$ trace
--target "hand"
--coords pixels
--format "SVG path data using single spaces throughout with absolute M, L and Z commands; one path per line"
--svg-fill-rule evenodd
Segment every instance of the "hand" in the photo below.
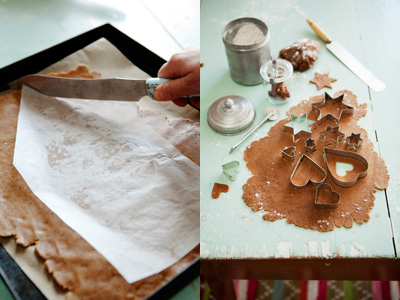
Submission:
M 185 106 L 189 101 L 198 108 L 200 108 L 200 100 L 180 98 L 182 97 L 195 94 L 200 94 L 200 48 L 193 48 L 180 53 L 174 54 L 169 61 L 162 66 L 158 72 L 158 77 L 172 79 L 169 81 L 164 83 L 157 87 L 154 93 L 154 98 L 159 101 L 167 101 L 172 100 L 172 102 L 179 106 Z

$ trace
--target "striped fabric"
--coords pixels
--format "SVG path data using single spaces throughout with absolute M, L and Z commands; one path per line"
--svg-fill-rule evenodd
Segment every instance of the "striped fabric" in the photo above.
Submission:
M 236 300 L 400 300 L 400 281 L 318 281 L 262 280 L 233 280 L 236 296 Z M 206 283 L 206 291 L 202 289 L 202 300 L 211 300 L 215 299 L 210 292 Z

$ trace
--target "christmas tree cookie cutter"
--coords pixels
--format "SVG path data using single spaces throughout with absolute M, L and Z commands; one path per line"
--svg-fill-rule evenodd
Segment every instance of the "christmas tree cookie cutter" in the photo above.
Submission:
M 316 122 L 311 120 L 307 119 L 307 113 L 304 113 L 304 114 L 300 116 L 296 116 L 290 113 L 290 117 L 291 121 L 285 124 L 284 125 L 284 132 L 286 132 L 292 135 L 293 135 L 293 142 L 297 142 L 300 138 L 307 138 L 311 137 L 311 131 L 317 127 L 317 126 Z M 305 129 L 297 129 L 301 127 Z
M 357 182 L 358 180 L 363 178 L 367 176 L 368 170 L 368 161 L 362 156 L 360 154 L 348 151 L 331 148 L 324 148 L 324 158 L 327 169 L 330 176 L 335 184 L 341 187 L 348 188 L 354 186 Z M 365 167 L 365 171 L 358 173 L 356 177 L 352 180 L 346 181 L 341 180 L 334 176 L 330 168 L 328 163 L 327 156 L 328 154 L 333 155 L 344 157 L 349 157 L 357 160 L 361 162 Z
M 319 125 L 320 125 L 329 119 L 337 125 L 338 125 L 341 119 L 342 115 L 350 115 L 354 113 L 354 107 L 352 107 L 343 103 L 344 95 L 345 94 L 343 94 L 336 98 L 331 98 L 325 91 L 325 95 L 324 98 L 321 102 L 313 103 L 312 106 L 312 110 L 318 114 L 317 120 L 318 124 Z M 337 117 L 336 117 L 330 113 L 326 113 L 323 117 L 320 109 L 326 106 L 327 102 L 328 103 L 332 104 L 341 103 L 340 112 L 339 116 Z

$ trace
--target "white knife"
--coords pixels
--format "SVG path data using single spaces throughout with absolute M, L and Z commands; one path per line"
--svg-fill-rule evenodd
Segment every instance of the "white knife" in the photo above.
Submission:
M 336 41 L 332 41 L 328 35 L 317 25 L 307 18 L 307 22 L 314 31 L 323 41 L 327 43 L 325 46 L 355 74 L 363 81 L 373 90 L 377 92 L 382 91 L 386 88 L 385 84 L 376 77 L 366 68 L 351 54 L 339 43 Z

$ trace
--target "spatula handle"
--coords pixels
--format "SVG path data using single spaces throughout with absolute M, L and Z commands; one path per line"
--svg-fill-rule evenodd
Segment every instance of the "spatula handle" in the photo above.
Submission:
M 310 26 L 313 30 L 324 42 L 329 43 L 332 41 L 331 39 L 325 31 L 316 24 L 309 19 L 307 19 L 307 21 Z
M 150 78 L 146 79 L 146 85 L 149 97 L 154 100 L 154 97 L 153 97 L 155 89 L 160 85 L 163 83 L 168 81 L 172 79 L 158 78 Z M 192 99 L 201 97 L 200 96 L 199 94 L 194 94 L 196 95 L 190 95 L 183 97 L 180 98 Z

